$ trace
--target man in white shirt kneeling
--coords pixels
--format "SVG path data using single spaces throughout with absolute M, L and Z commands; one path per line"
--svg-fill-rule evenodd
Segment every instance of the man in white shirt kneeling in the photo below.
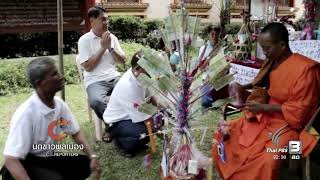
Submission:
M 146 88 L 142 87 L 137 78 L 141 73 L 146 73 L 137 63 L 142 56 L 142 52 L 140 51 L 133 55 L 131 62 L 131 67 L 120 79 L 116 85 L 111 95 L 109 103 L 103 115 L 103 118 L 106 123 L 109 124 L 109 131 L 114 140 L 116 145 L 122 150 L 125 156 L 129 157 L 133 157 L 139 151 L 147 149 L 147 145 L 146 145 L 149 141 L 148 137 L 140 138 L 140 134 L 147 134 L 147 129 L 145 123 L 152 120 L 152 116 L 150 115 L 139 112 L 136 106 L 148 96 Z

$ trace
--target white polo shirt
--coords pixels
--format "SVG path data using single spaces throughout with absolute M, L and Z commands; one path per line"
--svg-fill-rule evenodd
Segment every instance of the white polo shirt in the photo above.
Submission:
M 210 42 L 209 40 L 207 43 L 207 47 L 205 52 L 204 53 L 203 58 L 206 58 L 210 53 L 213 49 L 213 47 Z M 198 57 L 200 57 L 203 51 L 204 51 L 205 45 L 201 46 L 200 48 Z
M 152 116 L 150 115 L 139 112 L 135 106 L 135 103 L 140 104 L 147 96 L 147 92 L 146 88 L 142 87 L 138 80 L 134 75 L 131 67 L 120 79 L 116 85 L 111 95 L 110 100 L 106 109 L 103 115 L 103 118 L 106 123 L 111 124 L 122 120 L 126 120 L 131 119 L 133 123 L 137 123 L 146 120 Z
M 90 72 L 84 71 L 84 83 L 86 88 L 91 84 L 100 81 L 108 81 L 120 76 L 120 73 L 116 70 L 115 63 L 115 62 L 112 56 L 107 49 L 102 57 L 102 58 L 94 69 Z M 77 58 L 77 64 L 81 64 L 86 61 L 91 57 L 99 50 L 101 46 L 100 42 L 101 38 L 95 35 L 92 30 L 82 36 L 81 36 L 78 42 L 78 50 L 79 54 Z M 117 37 L 112 34 L 111 35 L 111 48 L 114 48 L 119 54 L 124 56 L 125 54 L 121 48 L 118 40 Z
M 209 55 L 213 49 L 213 47 L 210 42 L 209 40 L 207 43 L 207 46 L 203 56 L 203 59 L 209 56 Z M 201 46 L 200 48 L 198 57 L 200 58 L 200 57 L 204 50 L 205 46 L 205 45 Z M 208 73 L 206 71 L 202 76 L 202 78 L 203 80 L 207 78 L 208 77 Z M 207 59 L 208 62 L 210 59 Z
M 20 159 L 24 159 L 28 153 L 30 153 L 37 156 L 44 157 L 53 152 L 49 149 L 33 149 L 33 145 L 46 144 L 50 145 L 55 143 L 53 139 L 48 135 L 48 126 L 55 127 L 51 130 L 58 135 L 60 130 L 68 134 L 75 135 L 80 129 L 80 128 L 74 117 L 71 113 L 68 107 L 60 98 L 56 97 L 54 99 L 55 107 L 56 108 L 52 109 L 45 105 L 38 96 L 36 92 L 30 97 L 22 104 L 18 108 L 14 114 L 11 120 L 10 129 L 3 153 L 4 155 L 16 157 Z M 68 124 L 61 129 L 55 126 L 55 121 L 61 118 L 67 120 Z

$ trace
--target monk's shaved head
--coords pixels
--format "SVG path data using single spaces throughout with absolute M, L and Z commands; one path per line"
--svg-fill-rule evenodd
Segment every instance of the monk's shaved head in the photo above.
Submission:
M 272 22 L 274 23 L 270 23 L 263 28 L 261 32 L 262 33 L 269 33 L 273 41 L 277 43 L 278 42 L 283 41 L 288 47 L 289 45 L 289 34 L 287 29 L 282 23 L 278 23 Z

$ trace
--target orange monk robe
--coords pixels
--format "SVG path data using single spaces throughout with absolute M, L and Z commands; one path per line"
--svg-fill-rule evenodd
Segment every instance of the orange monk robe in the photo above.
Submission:
M 275 153 L 267 152 L 267 148 L 282 148 L 288 145 L 288 140 L 299 140 L 299 137 L 304 127 L 315 111 L 320 98 L 320 67 L 318 63 L 298 54 L 294 54 L 282 63 L 274 70 L 270 73 L 270 85 L 268 91 L 270 97 L 269 104 L 277 104 L 281 105 L 282 113 L 275 112 L 271 113 L 265 112 L 260 114 L 260 121 L 254 122 L 249 122 L 243 118 L 238 119 L 230 122 L 230 138 L 224 142 L 226 155 L 226 163 L 222 163 L 217 153 L 217 147 L 213 144 L 212 151 L 212 155 L 215 160 L 216 166 L 222 177 L 227 180 L 274 180 L 278 178 L 281 159 L 281 152 Z M 305 155 L 311 151 L 317 142 L 315 137 L 308 134 L 302 140 Z M 273 143 L 271 139 L 272 135 L 283 126 L 288 126 L 287 131 L 281 135 L 278 143 Z

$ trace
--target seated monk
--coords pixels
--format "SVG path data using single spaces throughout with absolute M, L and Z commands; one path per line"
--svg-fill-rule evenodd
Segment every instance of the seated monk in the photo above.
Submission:
M 302 156 L 308 155 L 312 150 L 316 144 L 317 140 L 314 136 L 303 130 L 306 125 L 315 111 L 320 100 L 320 68 L 319 63 L 297 53 L 292 53 L 289 47 L 288 36 L 288 32 L 285 26 L 279 23 L 271 23 L 263 28 L 258 40 L 268 60 L 265 63 L 253 83 L 253 90 L 242 109 L 244 113 L 244 117 L 229 122 L 229 131 L 228 138 L 223 142 L 224 148 L 224 157 L 218 154 L 217 144 L 212 145 L 212 155 L 215 160 L 216 166 L 222 178 L 228 180 L 271 180 L 278 179 L 281 160 L 277 158 L 284 152 L 271 152 L 267 150 L 273 149 L 286 148 L 291 140 L 298 140 L 302 141 Z

